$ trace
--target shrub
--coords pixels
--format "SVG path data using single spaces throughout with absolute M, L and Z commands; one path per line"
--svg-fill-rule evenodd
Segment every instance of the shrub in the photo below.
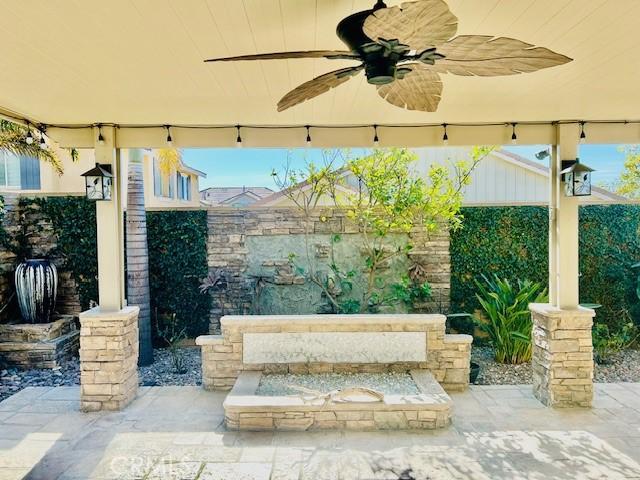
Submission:
M 594 349 L 596 362 L 603 364 L 609 363 L 612 356 L 629 347 L 638 337 L 638 328 L 630 321 L 629 321 L 616 330 L 610 329 L 605 323 L 595 323 L 592 330 L 593 345 Z
M 191 337 L 208 332 L 211 296 L 199 294 L 200 280 L 208 274 L 206 244 L 207 234 L 206 211 L 161 211 L 147 213 L 147 219 L 151 300 L 152 311 L 158 312 L 158 318 L 175 314 L 178 320 L 180 330 L 185 326 L 187 335 Z
M 531 341 L 532 321 L 528 307 L 529 303 L 547 302 L 546 290 L 541 284 L 527 280 L 518 280 L 514 286 L 508 279 L 502 279 L 495 275 L 490 279 L 483 275 L 482 282 L 475 280 L 478 292 L 476 295 L 486 315 L 487 322 L 478 322 L 481 329 L 487 333 L 495 349 L 496 362 L 517 364 L 529 361 L 531 357 Z

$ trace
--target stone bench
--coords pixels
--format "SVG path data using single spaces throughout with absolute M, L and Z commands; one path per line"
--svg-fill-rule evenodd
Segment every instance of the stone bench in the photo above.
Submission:
M 198 337 L 195 342 L 202 347 L 202 381 L 205 389 L 227 390 L 232 388 L 241 371 L 260 371 L 264 373 L 360 373 L 405 372 L 413 370 L 428 370 L 447 392 L 467 389 L 469 380 L 470 352 L 472 337 L 468 335 L 445 335 L 445 316 L 416 314 L 398 315 L 373 315 L 226 316 L 221 319 L 221 335 L 207 335 Z

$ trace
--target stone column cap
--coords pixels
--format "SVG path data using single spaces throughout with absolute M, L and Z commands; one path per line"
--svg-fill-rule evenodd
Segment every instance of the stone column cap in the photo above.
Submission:
M 438 314 L 327 314 L 318 314 L 314 315 L 258 315 L 224 316 L 221 319 L 221 326 L 270 326 L 288 324 L 309 324 L 330 325 L 334 324 L 343 325 L 366 324 L 422 324 L 443 325 L 446 321 L 446 316 Z
M 564 309 L 545 303 L 533 303 L 529 304 L 529 311 L 550 317 L 565 317 L 569 315 L 576 318 L 576 316 L 593 318 L 596 314 L 594 310 L 592 309 L 579 306 L 575 309 Z
M 102 310 L 100 305 L 89 310 L 80 313 L 79 317 L 81 321 L 102 320 L 125 320 L 138 315 L 140 310 L 138 306 L 127 306 L 119 310 Z

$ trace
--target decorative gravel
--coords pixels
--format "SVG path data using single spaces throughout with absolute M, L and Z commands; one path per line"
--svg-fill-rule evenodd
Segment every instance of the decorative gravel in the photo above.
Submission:
M 496 362 L 494 358 L 494 352 L 492 347 L 484 347 L 472 345 L 471 360 L 480 365 L 480 374 L 475 384 L 532 384 L 532 373 L 530 363 L 517 365 L 501 364 Z
M 518 365 L 498 364 L 494 359 L 493 348 L 473 345 L 471 359 L 480 365 L 480 374 L 475 384 L 532 384 L 532 371 L 529 363 Z M 628 349 L 613 356 L 609 364 L 604 365 L 595 363 L 594 381 L 601 383 L 630 382 L 640 382 L 640 350 Z
M 75 358 L 54 369 L 42 369 L 20 370 L 12 368 L 0 370 L 0 402 L 10 396 L 27 387 L 50 386 L 62 386 L 79 385 L 80 381 L 79 359 Z
M 186 347 L 179 350 L 184 359 L 184 364 L 186 367 L 186 373 L 180 374 L 175 372 L 172 362 L 170 350 L 166 349 L 154 349 L 154 363 L 148 366 L 139 368 L 139 377 L 140 385 L 149 386 L 163 386 L 168 385 L 189 386 L 201 384 L 201 353 L 199 347 Z
M 297 386 L 314 391 L 325 393 L 352 387 L 365 387 L 386 394 L 399 394 L 412 395 L 421 393 L 410 375 L 406 373 L 362 373 L 350 374 L 324 373 L 322 374 L 275 374 L 263 375 L 255 395 L 266 396 L 297 395 L 304 393 L 292 387 Z
M 0 370 L 0 401 L 29 386 L 67 386 L 80 384 L 80 369 L 78 357 L 66 362 L 57 369 L 34 369 L 30 370 L 6 369 Z M 140 385 L 150 386 L 161 385 L 201 385 L 201 362 L 200 349 L 196 347 L 187 347 L 179 350 L 184 357 L 187 372 L 183 374 L 178 374 L 174 372 L 169 349 L 154 349 L 154 364 L 139 369 Z

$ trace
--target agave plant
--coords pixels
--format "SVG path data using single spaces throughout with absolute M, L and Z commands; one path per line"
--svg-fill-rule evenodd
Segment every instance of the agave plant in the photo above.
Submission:
M 515 364 L 523 363 L 531 360 L 531 341 L 532 321 L 528 307 L 529 303 L 541 303 L 547 301 L 547 291 L 541 284 L 527 280 L 517 280 L 514 284 L 506 279 L 502 279 L 495 275 L 490 279 L 483 275 L 481 281 L 475 280 L 478 291 L 476 295 L 486 315 L 486 322 L 478 322 L 481 329 L 487 333 L 490 338 L 495 350 L 495 358 L 497 362 Z

